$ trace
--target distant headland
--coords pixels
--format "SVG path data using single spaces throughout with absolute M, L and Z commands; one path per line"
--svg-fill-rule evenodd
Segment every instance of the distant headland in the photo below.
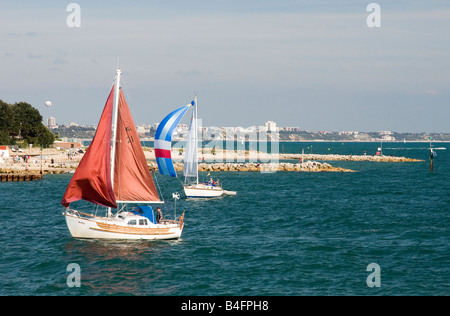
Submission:
M 268 128 L 265 126 L 252 126 L 247 128 L 237 127 L 202 127 L 202 138 L 204 141 L 221 140 L 252 141 L 259 138 L 260 133 L 265 133 L 272 141 L 289 142 L 429 142 L 430 138 L 437 142 L 450 142 L 450 133 L 402 132 L 381 131 L 375 132 L 341 131 L 312 131 L 302 130 L 297 127 L 282 127 Z M 56 136 L 62 138 L 91 140 L 96 132 L 96 126 L 89 126 L 72 123 L 67 125 L 55 125 L 49 126 L 49 130 L 53 132 Z M 137 131 L 142 140 L 147 141 L 152 141 L 156 131 L 157 124 L 150 125 L 149 124 L 137 125 Z M 179 141 L 184 139 L 187 134 L 187 127 L 184 123 L 179 125 L 174 133 L 174 139 Z

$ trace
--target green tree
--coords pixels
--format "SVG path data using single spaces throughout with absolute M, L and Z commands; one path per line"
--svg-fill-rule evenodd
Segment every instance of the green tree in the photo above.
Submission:
M 10 105 L 1 100 L 0 101 L 0 144 L 4 144 L 7 145 L 11 143 L 10 136 L 9 138 L 12 128 L 12 120 L 14 116 L 14 114 Z
M 29 144 L 41 145 L 47 147 L 54 142 L 54 136 L 42 123 L 42 117 L 37 109 L 33 108 L 30 104 L 23 102 L 12 104 L 8 104 L 1 100 L 0 101 L 0 143 L 5 144 L 15 144 L 17 139 L 21 139 L 24 143 Z

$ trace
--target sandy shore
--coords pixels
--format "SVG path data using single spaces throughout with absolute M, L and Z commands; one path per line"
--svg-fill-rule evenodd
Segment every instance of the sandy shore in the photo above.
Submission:
M 302 154 L 284 154 L 274 155 L 252 151 L 248 152 L 218 151 L 215 155 L 210 152 L 198 155 L 201 162 L 199 165 L 199 171 L 265 171 L 269 172 L 278 171 L 352 171 L 333 167 L 329 164 L 317 161 L 336 161 L 343 160 L 350 161 L 405 162 L 420 161 L 403 157 L 380 156 L 346 155 L 329 155 L 303 154 L 303 163 L 298 160 L 302 157 Z M 0 161 L 0 173 L 40 173 L 41 169 L 43 174 L 54 173 L 72 173 L 74 172 L 83 156 L 83 154 L 78 154 L 70 155 L 66 150 L 49 149 L 45 149 L 41 152 L 39 148 L 25 150 L 19 153 L 11 153 L 21 157 L 20 162 L 14 163 L 12 157 Z M 157 165 L 155 161 L 154 151 L 150 148 L 145 148 L 144 153 L 151 169 L 157 169 Z M 180 155 L 177 150 L 172 150 L 172 156 L 176 170 L 183 170 L 182 162 L 184 158 L 183 154 Z M 25 164 L 23 156 L 29 156 L 28 160 Z M 279 162 L 279 161 L 293 160 L 293 162 Z
M 41 169 L 44 174 L 49 173 L 65 173 L 74 172 L 83 155 L 79 154 L 71 157 L 65 151 L 49 148 L 51 149 L 45 149 L 41 152 L 39 148 L 27 149 L 20 152 L 11 152 L 11 158 L 0 160 L 0 173 L 40 173 Z M 15 162 L 12 156 L 16 156 Z M 28 156 L 26 163 L 25 159 Z M 20 156 L 20 159 L 16 158 Z

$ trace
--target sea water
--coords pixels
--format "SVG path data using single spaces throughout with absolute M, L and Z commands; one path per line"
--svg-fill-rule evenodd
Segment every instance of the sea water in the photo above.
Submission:
M 211 172 L 210 176 L 219 180 L 226 190 L 237 191 L 237 195 L 208 200 L 178 200 L 176 206 L 177 216 L 186 209 L 185 226 L 181 240 L 136 242 L 78 240 L 71 237 L 66 226 L 60 202 L 72 174 L 46 175 L 42 181 L 0 183 L 1 218 L 0 223 L 0 295 L 295 295 L 450 295 L 450 255 L 450 143 L 435 144 L 434 171 L 429 169 L 429 143 L 383 143 L 383 154 L 424 159 L 420 162 L 397 163 L 381 162 L 331 161 L 332 166 L 354 169 L 355 173 L 257 172 Z M 375 154 L 380 144 L 372 143 L 284 143 L 283 152 L 331 154 Z M 173 216 L 174 204 L 171 198 L 172 192 L 182 192 L 180 180 L 156 175 L 157 179 L 168 205 L 164 214 Z M 367 269 L 375 263 L 379 270 Z

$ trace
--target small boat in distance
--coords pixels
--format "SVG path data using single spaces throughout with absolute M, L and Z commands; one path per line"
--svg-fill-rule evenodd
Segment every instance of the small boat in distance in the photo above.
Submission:
M 186 143 L 186 150 L 184 160 L 184 166 L 183 173 L 185 180 L 183 187 L 185 194 L 187 198 L 206 198 L 219 197 L 223 195 L 224 191 L 220 185 L 211 180 L 205 183 L 199 182 L 198 165 L 198 135 L 197 112 L 197 96 L 191 103 L 177 109 L 172 112 L 165 117 L 158 126 L 155 136 L 154 146 L 155 150 L 155 155 L 160 174 L 165 175 L 169 175 L 173 177 L 177 177 L 174 167 L 171 155 L 171 145 L 173 132 L 178 124 L 189 108 L 193 107 L 190 126 Z M 228 191 L 230 195 L 236 195 L 236 192 Z
M 184 224 L 184 212 L 180 217 L 169 220 L 162 217 L 160 212 L 155 213 L 149 204 L 162 204 L 144 155 L 130 111 L 120 86 L 121 72 L 118 68 L 116 75 L 115 82 L 112 87 L 99 122 L 95 136 L 68 185 L 61 202 L 66 208 L 64 214 L 68 228 L 72 236 L 76 238 L 111 239 L 142 239 L 147 240 L 176 239 L 181 236 Z M 100 216 L 86 213 L 70 208 L 70 204 L 79 200 L 84 200 L 94 204 L 106 207 L 106 216 Z M 112 209 L 117 209 L 116 215 L 112 213 Z
M 193 108 L 186 146 L 186 150 L 183 173 L 185 180 L 183 188 L 187 198 L 205 198 L 218 197 L 223 195 L 223 191 L 222 187 L 211 179 L 209 182 L 203 183 L 199 183 L 198 164 L 198 130 L 197 109 L 198 107 L 197 98 L 196 95 L 192 104 Z

